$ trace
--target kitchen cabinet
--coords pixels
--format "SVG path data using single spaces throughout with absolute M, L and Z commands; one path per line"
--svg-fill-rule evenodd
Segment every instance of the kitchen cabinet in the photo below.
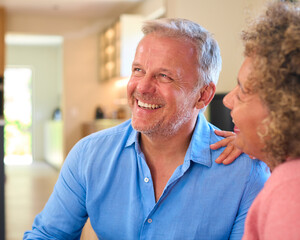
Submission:
M 82 128 L 82 137 L 84 137 L 95 132 L 105 129 L 113 127 L 122 123 L 127 120 L 125 119 L 101 119 L 97 120 L 90 122 L 83 123 Z
M 143 21 L 143 17 L 139 15 L 124 14 L 119 17 L 119 19 L 103 32 L 100 34 L 99 41 L 99 81 L 106 81 L 115 78 L 119 78 L 130 77 L 131 73 L 131 67 L 134 57 L 136 48 L 140 40 L 143 36 L 141 29 Z

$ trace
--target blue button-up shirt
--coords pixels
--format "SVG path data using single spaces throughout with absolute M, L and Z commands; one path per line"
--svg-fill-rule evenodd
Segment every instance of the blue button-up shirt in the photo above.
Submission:
M 91 224 L 99 239 L 114 240 L 144 240 L 148 239 L 161 240 L 176 239 L 180 240 L 199 239 L 241 239 L 243 233 L 245 217 L 252 202 L 263 186 L 269 174 L 264 163 L 250 159 L 245 155 L 240 156 L 234 163 L 228 166 L 216 164 L 215 160 L 224 149 L 211 151 L 209 145 L 222 139 L 214 134 L 215 127 L 208 123 L 202 114 L 200 114 L 189 146 L 185 156 L 184 163 L 176 169 L 167 184 L 160 199 L 156 202 L 151 174 L 139 145 L 139 133 L 132 129 L 130 120 L 116 127 L 98 132 L 80 140 L 70 152 L 62 168 L 60 175 L 53 192 L 43 211 L 35 219 L 32 232 L 26 232 L 23 239 L 79 239 L 82 227 L 89 216 Z

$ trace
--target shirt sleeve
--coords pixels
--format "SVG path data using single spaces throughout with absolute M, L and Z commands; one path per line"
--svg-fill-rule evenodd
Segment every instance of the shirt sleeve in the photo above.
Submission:
M 87 215 L 85 203 L 85 197 L 86 195 L 85 186 L 82 175 L 83 170 L 81 165 L 82 161 L 80 156 L 81 150 L 81 144 L 76 144 L 67 157 L 61 171 L 53 192 L 41 213 L 36 216 L 31 231 L 26 231 L 22 240 L 31 239 L 80 239 L 82 229 L 87 219 Z
M 236 219 L 235 220 L 231 233 L 230 238 L 232 240 L 242 239 L 242 238 L 244 231 L 245 220 L 249 209 L 252 203 L 263 187 L 265 183 L 270 175 L 270 172 L 266 165 L 262 162 L 258 160 L 252 160 L 252 168 L 247 182 L 245 188 L 240 204 Z

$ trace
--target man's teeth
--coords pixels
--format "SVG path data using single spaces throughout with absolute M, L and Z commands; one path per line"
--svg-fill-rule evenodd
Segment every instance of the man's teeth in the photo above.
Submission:
M 150 104 L 139 101 L 138 102 L 138 106 L 144 108 L 151 109 L 155 109 L 160 108 L 160 106 L 155 104 Z

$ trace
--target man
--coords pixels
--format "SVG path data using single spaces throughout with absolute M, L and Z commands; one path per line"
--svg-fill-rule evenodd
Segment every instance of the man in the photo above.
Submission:
M 128 101 L 132 111 L 132 119 L 116 127 L 93 134 L 79 141 L 68 155 L 53 193 L 44 209 L 35 219 L 32 232 L 26 232 L 23 239 L 79 239 L 82 228 L 88 217 L 99 239 L 241 239 L 246 215 L 251 203 L 262 187 L 268 176 L 263 163 L 252 161 L 245 155 L 240 156 L 240 160 L 228 166 L 218 165 L 215 160 L 223 150 L 210 151 L 209 145 L 222 139 L 214 134 L 215 127 L 207 122 L 202 113 L 213 97 L 221 66 L 221 59 L 218 45 L 206 30 L 197 24 L 187 20 L 177 19 L 166 19 L 147 22 L 143 29 L 145 36 L 138 45 L 132 68 L 132 75 L 128 85 Z

